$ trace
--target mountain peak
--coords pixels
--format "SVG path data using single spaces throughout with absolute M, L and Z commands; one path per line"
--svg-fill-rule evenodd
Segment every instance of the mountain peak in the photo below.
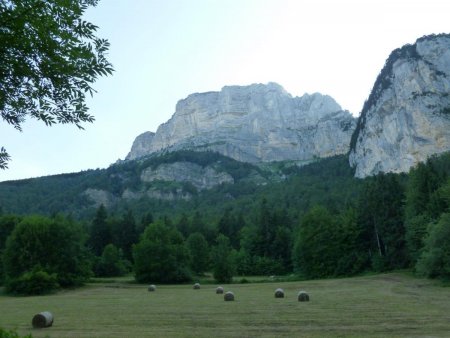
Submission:
M 179 101 L 176 106 L 176 111 L 169 121 L 160 126 L 155 134 L 138 137 L 126 159 L 130 160 L 157 152 L 184 149 L 214 150 L 222 154 L 244 162 L 256 162 L 290 160 L 308 161 L 314 158 L 331 156 L 347 152 L 351 133 L 355 125 L 355 121 L 349 112 L 343 111 L 332 97 L 316 93 L 299 97 L 293 97 L 279 84 L 272 82 L 266 84 L 253 84 L 246 86 L 225 86 L 218 92 L 195 93 Z
M 356 168 L 356 177 L 363 177 L 376 174 L 380 172 L 405 172 L 418 163 L 426 160 L 429 156 L 450 150 L 450 34 L 439 34 L 421 37 L 412 45 L 408 44 L 395 50 L 391 53 L 378 77 L 359 117 L 357 127 L 351 141 L 350 163 Z

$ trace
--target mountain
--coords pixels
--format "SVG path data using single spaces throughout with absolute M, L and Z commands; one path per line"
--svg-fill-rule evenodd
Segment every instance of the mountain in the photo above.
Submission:
M 352 133 L 356 125 L 356 121 L 348 111 L 344 111 L 333 98 L 316 93 L 311 95 L 306 94 L 301 97 L 293 97 L 276 83 L 246 85 L 244 86 L 226 86 L 219 92 L 211 92 L 192 94 L 177 103 L 174 115 L 157 129 L 156 133 L 146 132 L 137 137 L 126 159 L 131 160 L 163 151 L 173 151 L 181 149 L 204 150 L 212 150 L 239 161 L 254 163 L 261 162 L 290 160 L 305 161 L 347 153 Z
M 225 210 L 232 208 L 248 215 L 250 210 L 256 210 L 261 200 L 266 197 L 273 207 L 289 209 L 293 215 L 306 210 L 313 205 L 318 204 L 333 207 L 346 205 L 355 198 L 359 182 L 353 178 L 353 171 L 349 166 L 347 157 L 343 155 L 322 159 L 300 167 L 291 162 L 276 162 L 257 165 L 241 162 L 210 151 L 203 152 L 183 150 L 151 156 L 140 160 L 123 161 L 112 165 L 108 168 L 13 181 L 0 182 L 0 213 L 55 215 L 59 213 L 67 214 L 77 219 L 92 219 L 99 205 L 103 204 L 111 215 L 119 215 L 130 209 L 138 219 L 151 211 L 156 218 L 168 215 L 174 218 L 184 213 L 190 215 L 199 210 L 208 217 L 215 218 Z
M 351 143 L 349 162 L 355 168 L 355 177 L 364 177 L 376 174 L 380 172 L 406 172 L 419 162 L 423 162 L 432 155 L 442 153 L 450 150 L 450 34 L 440 34 L 422 37 L 412 45 L 406 45 L 393 51 L 387 60 L 375 83 L 369 98 L 365 103 L 357 124 Z

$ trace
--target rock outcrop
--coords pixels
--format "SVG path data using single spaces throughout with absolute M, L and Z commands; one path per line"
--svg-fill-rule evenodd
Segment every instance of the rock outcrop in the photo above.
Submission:
M 89 198 L 93 203 L 96 208 L 97 208 L 101 205 L 103 205 L 108 208 L 112 206 L 117 200 L 117 199 L 113 194 L 108 191 L 100 189 L 89 188 L 85 190 L 83 194 Z
M 234 179 L 228 173 L 217 171 L 212 166 L 203 167 L 197 164 L 189 162 L 176 162 L 172 163 L 167 163 L 159 165 L 155 170 L 149 167 L 144 170 L 141 175 L 141 182 L 165 181 L 186 182 L 190 183 L 198 190 L 210 189 L 223 183 L 234 183 Z
M 406 45 L 392 52 L 376 81 L 372 91 L 364 106 L 351 142 L 350 163 L 356 169 L 355 176 L 364 177 L 382 172 L 405 172 L 419 162 L 425 161 L 430 155 L 450 151 L 450 34 L 441 34 L 419 38 L 414 45 Z
M 331 97 L 317 93 L 300 97 L 293 97 L 278 84 L 270 83 L 266 85 L 256 84 L 245 86 L 226 86 L 219 92 L 210 92 L 190 95 L 177 103 L 175 113 L 169 121 L 161 125 L 155 133 L 147 132 L 137 137 L 126 159 L 130 160 L 162 151 L 185 149 L 204 150 L 209 149 L 243 162 L 257 162 L 291 160 L 307 161 L 319 157 L 326 157 L 348 152 L 351 135 L 356 125 L 356 121 L 348 111 L 344 111 Z
M 188 200 L 192 198 L 192 194 L 183 190 L 182 188 L 177 188 L 168 190 L 166 189 L 162 189 L 157 187 L 153 187 L 146 190 L 137 191 L 137 192 L 130 189 L 126 189 L 123 193 L 121 197 L 126 200 L 136 200 L 145 197 L 162 200 L 167 200 L 171 201 L 176 200 Z

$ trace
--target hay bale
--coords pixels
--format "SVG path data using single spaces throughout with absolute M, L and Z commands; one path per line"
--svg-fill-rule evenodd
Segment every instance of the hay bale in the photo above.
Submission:
M 284 298 L 284 290 L 281 288 L 277 288 L 275 291 L 275 298 Z
M 52 326 L 54 319 L 52 313 L 46 311 L 37 314 L 33 317 L 32 322 L 32 326 L 35 328 L 44 328 Z
M 298 294 L 298 301 L 302 302 L 309 301 L 309 297 L 308 293 L 307 293 L 304 291 L 300 291 Z
M 156 286 L 155 285 L 151 285 L 148 287 L 148 291 L 151 292 L 156 291 Z
M 223 287 L 220 286 L 216 288 L 216 294 L 223 294 L 224 292 L 224 291 Z
M 200 289 L 200 284 L 199 283 L 195 283 L 193 287 L 193 289 Z
M 227 301 L 234 301 L 234 293 L 230 291 L 229 291 L 225 293 L 224 296 L 224 300 Z

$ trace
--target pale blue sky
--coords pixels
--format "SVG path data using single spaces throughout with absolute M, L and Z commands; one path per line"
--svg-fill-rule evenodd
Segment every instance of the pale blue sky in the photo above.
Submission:
M 109 57 L 116 71 L 112 77 L 102 78 L 94 86 L 98 92 L 89 102 L 90 111 L 96 118 L 95 124 L 86 124 L 83 132 L 72 126 L 56 126 L 49 128 L 35 121 L 26 122 L 22 134 L 0 122 L 0 144 L 6 147 L 12 157 L 8 170 L 0 172 L 0 181 L 103 168 L 126 156 L 136 136 L 145 131 L 154 131 L 174 114 L 176 102 L 194 92 L 219 90 L 225 85 L 247 85 L 253 83 L 277 82 L 294 96 L 317 92 L 330 95 L 344 108 L 357 115 L 369 93 L 377 75 L 391 51 L 424 35 L 433 33 L 450 32 L 450 1 L 446 0 L 251 0 L 101 0 L 98 6 L 89 10 L 85 18 L 99 26 L 98 34 L 111 42 Z

